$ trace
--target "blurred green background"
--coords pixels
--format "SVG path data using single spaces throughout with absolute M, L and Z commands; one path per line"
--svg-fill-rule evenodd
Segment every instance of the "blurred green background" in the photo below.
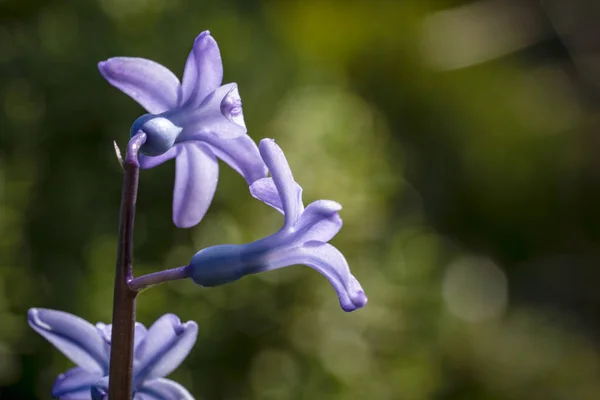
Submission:
M 346 315 L 327 281 L 309 268 L 295 267 L 249 277 L 223 287 L 203 289 L 189 282 L 172 282 L 143 293 L 138 300 L 138 321 L 148 325 L 168 311 L 201 326 L 197 344 L 184 364 L 170 376 L 188 388 L 198 399 L 328 399 L 457 399 L 508 400 L 600 399 L 600 238 L 599 87 L 597 9 L 590 0 L 384 1 L 37 0 L 2 0 L 0 6 L 0 399 L 48 399 L 53 379 L 73 365 L 26 325 L 28 307 L 63 309 L 93 322 L 110 320 L 118 217 L 122 175 L 111 145 L 114 139 L 124 148 L 131 124 L 144 110 L 102 79 L 96 62 L 114 56 L 137 56 L 157 60 L 180 76 L 195 35 L 209 28 L 222 50 L 226 82 L 238 82 L 251 137 L 274 137 L 286 153 L 307 202 L 326 197 L 341 202 L 345 226 L 332 243 L 343 252 L 370 299 L 366 308 Z M 135 273 L 140 274 L 186 264 L 197 250 L 213 244 L 250 242 L 273 232 L 282 222 L 280 214 L 251 198 L 242 178 L 223 165 L 214 204 L 200 226 L 180 231 L 170 222 L 174 165 L 142 172 L 135 241 Z

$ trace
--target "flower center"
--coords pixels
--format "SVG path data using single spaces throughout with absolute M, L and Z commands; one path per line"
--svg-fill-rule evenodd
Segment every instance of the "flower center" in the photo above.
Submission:
M 222 114 L 232 122 L 240 126 L 245 128 L 245 125 L 242 107 L 242 102 L 236 85 L 230 90 L 224 98 L 221 103 L 220 109 Z

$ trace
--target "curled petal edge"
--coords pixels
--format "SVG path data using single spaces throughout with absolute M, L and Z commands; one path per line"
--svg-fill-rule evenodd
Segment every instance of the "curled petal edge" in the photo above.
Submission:
M 349 312 L 364 307 L 368 300 L 360 284 L 350 272 L 347 262 L 341 253 L 333 246 L 329 244 L 315 241 L 310 241 L 301 246 L 284 250 L 270 256 L 266 266 L 263 270 L 272 270 L 298 264 L 300 264 L 308 266 L 325 276 L 334 288 L 339 298 L 340 305 L 344 311 Z

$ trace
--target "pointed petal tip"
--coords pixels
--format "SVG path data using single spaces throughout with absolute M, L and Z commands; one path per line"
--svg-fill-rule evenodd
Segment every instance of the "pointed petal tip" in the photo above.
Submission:
M 193 48 L 196 50 L 204 49 L 208 48 L 204 46 L 213 46 L 218 47 L 217 43 L 213 36 L 211 35 L 209 30 L 206 30 L 202 32 L 195 38 Z M 219 54 L 219 58 L 220 60 L 220 56 Z
M 104 78 L 108 80 L 111 74 L 111 67 L 110 63 L 113 58 L 111 58 L 98 62 L 97 66 L 100 73 Z
M 40 314 L 40 313 L 45 311 L 45 309 L 41 308 L 30 308 L 28 311 L 28 319 L 29 325 L 33 327 L 34 326 L 42 328 L 48 330 L 52 330 L 52 327 L 47 324 L 41 319 Z
M 27 317 L 29 325 L 32 325 L 36 319 L 37 318 L 38 310 L 37 308 L 30 308 L 27 313 Z
M 199 40 L 203 38 L 211 35 L 209 30 L 205 30 L 198 35 L 195 40 Z

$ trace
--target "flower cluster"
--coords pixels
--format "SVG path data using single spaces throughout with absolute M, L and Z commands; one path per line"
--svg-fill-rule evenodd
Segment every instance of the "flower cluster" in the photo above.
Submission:
M 28 311 L 28 322 L 33 329 L 51 343 L 77 366 L 60 375 L 55 382 L 52 391 L 52 396 L 61 399 L 84 400 L 93 396 L 101 399 L 105 397 L 108 387 L 108 372 L 112 325 L 100 323 L 94 325 L 76 316 L 60 311 L 33 308 Z M 194 399 L 187 390 L 176 382 L 164 378 L 177 368 L 190 351 L 196 341 L 198 330 L 197 324 L 192 321 L 182 323 L 174 314 L 166 314 L 160 318 L 148 329 L 140 323 L 136 323 L 134 341 L 133 390 L 134 400 L 157 399 L 179 400 Z
M 221 245 L 204 249 L 195 254 L 188 265 L 132 279 L 127 282 L 129 289 L 134 291 L 169 280 L 189 279 L 206 288 L 235 281 L 244 276 L 298 264 L 306 265 L 325 276 L 336 292 L 343 311 L 353 311 L 367 304 L 367 298 L 360 284 L 352 274 L 342 253 L 329 243 L 342 227 L 341 204 L 331 200 L 317 200 L 305 207 L 302 200 L 302 188 L 295 180 L 284 153 L 273 139 L 263 139 L 258 146 L 247 134 L 239 92 L 236 83 L 222 84 L 223 70 L 219 48 L 209 32 L 205 31 L 198 36 L 188 57 L 181 82 L 174 74 L 162 65 L 147 59 L 124 57 L 111 58 L 98 64 L 101 74 L 109 83 L 134 99 L 149 112 L 135 120 L 130 131 L 130 147 L 142 152 L 135 161 L 143 169 L 153 168 L 175 158 L 176 168 L 172 212 L 174 224 L 181 228 L 189 228 L 199 223 L 209 208 L 218 184 L 218 158 L 225 162 L 245 179 L 252 196 L 283 214 L 284 225 L 274 234 L 250 243 Z M 32 308 L 29 312 L 29 323 L 33 329 L 53 344 L 78 366 L 58 377 L 51 392 L 58 399 L 107 399 L 112 326 L 101 324 L 94 326 L 76 316 L 59 311 Z M 173 314 L 166 314 L 147 329 L 139 323 L 135 324 L 132 396 L 136 399 L 193 399 L 188 391 L 179 384 L 164 378 L 178 366 L 191 350 L 197 335 L 197 325 L 191 321 L 183 324 Z
M 218 157 L 244 177 L 248 184 L 266 176 L 267 172 L 254 141 L 247 135 L 237 85 L 232 83 L 221 86 L 223 75 L 221 56 L 216 42 L 206 30 L 197 37 L 186 63 L 181 84 L 175 75 L 162 65 L 147 59 L 123 57 L 112 58 L 99 63 L 99 70 L 108 82 L 134 99 L 150 113 L 136 119 L 131 129 L 131 136 L 141 131 L 147 135 L 147 139 L 141 150 L 143 154 L 140 158 L 141 167 L 146 169 L 155 167 L 175 157 L 176 172 L 173 201 L 173 220 L 176 226 L 184 228 L 191 227 L 199 223 L 209 207 L 215 192 L 218 180 Z

